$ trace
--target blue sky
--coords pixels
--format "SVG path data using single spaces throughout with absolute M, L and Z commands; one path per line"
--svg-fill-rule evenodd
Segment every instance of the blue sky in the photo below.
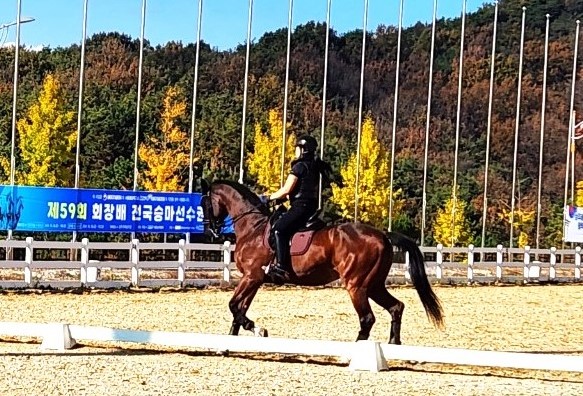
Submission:
M 21 43 L 26 46 L 67 46 L 81 41 L 83 0 L 22 0 L 22 17 L 35 17 L 33 22 L 22 25 Z M 148 0 L 147 7 L 145 36 L 153 44 L 163 44 L 171 40 L 187 43 L 195 41 L 198 0 Z M 215 48 L 230 49 L 246 41 L 248 0 L 204 0 L 203 7 L 202 39 Z M 135 38 L 139 37 L 142 0 L 89 0 L 88 15 L 88 36 L 98 32 L 116 31 L 125 33 Z M 252 32 L 252 39 L 257 40 L 266 32 L 287 26 L 289 0 L 254 0 L 254 12 Z M 363 0 L 332 0 L 331 25 L 337 32 L 341 33 L 363 27 Z M 398 25 L 399 0 L 369 0 L 369 17 L 368 30 L 374 30 L 379 24 Z M 293 27 L 311 20 L 325 21 L 327 0 L 294 0 Z M 432 17 L 433 0 L 404 0 L 404 23 L 407 27 L 418 21 L 430 22 Z M 438 0 L 438 17 L 458 17 L 461 13 L 463 0 Z M 0 25 L 16 21 L 16 0 L 0 0 Z M 487 0 L 467 0 L 467 12 L 475 11 L 484 3 L 492 3 Z M 7 42 L 14 42 L 15 26 L 8 31 Z

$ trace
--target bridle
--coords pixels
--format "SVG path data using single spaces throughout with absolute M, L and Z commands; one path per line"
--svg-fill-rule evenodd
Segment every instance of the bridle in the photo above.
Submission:
M 203 217 L 204 233 L 214 238 L 218 238 L 221 230 L 224 226 L 226 217 L 220 220 L 216 218 L 213 213 L 211 192 L 210 189 L 206 194 L 202 195 L 201 201 L 201 205 L 203 212 Z M 233 217 L 232 221 L 234 225 L 240 220 L 245 217 L 252 214 L 265 214 L 260 211 L 260 206 L 252 205 L 252 208 Z M 269 217 L 264 218 L 261 222 L 267 221 Z

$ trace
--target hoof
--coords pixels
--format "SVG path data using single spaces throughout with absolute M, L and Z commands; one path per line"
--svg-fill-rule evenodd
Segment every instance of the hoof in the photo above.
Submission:
M 356 340 L 357 342 L 360 341 L 365 341 L 369 339 L 369 335 L 367 335 L 359 334 Z
M 253 330 L 254 336 L 257 337 L 268 337 L 268 331 L 265 329 L 261 327 L 255 327 Z

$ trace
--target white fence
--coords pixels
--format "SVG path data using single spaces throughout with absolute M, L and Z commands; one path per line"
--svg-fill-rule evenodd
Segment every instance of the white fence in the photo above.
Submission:
M 466 248 L 457 247 L 453 248 L 445 248 L 441 244 L 436 247 L 422 247 L 421 249 L 426 256 L 431 254 L 435 256 L 435 260 L 426 260 L 426 265 L 436 279 L 440 280 L 455 279 L 459 280 L 463 274 L 468 283 L 479 282 L 528 281 L 581 281 L 581 247 L 577 246 L 572 249 L 557 249 L 553 246 L 549 249 L 532 249 L 528 246 L 521 248 L 506 248 L 499 244 L 496 248 L 477 248 L 472 245 Z M 408 278 L 408 256 L 405 260 L 406 277 Z M 445 273 L 449 270 L 449 274 Z
M 30 237 L 23 241 L 13 240 L 0 240 L 0 249 L 7 251 L 7 258 L 17 256 L 14 250 L 25 249 L 22 260 L 7 259 L 0 262 L 0 288 L 71 287 L 90 287 L 103 288 L 126 287 L 155 287 L 170 286 L 181 287 L 214 284 L 231 284 L 236 281 L 233 272 L 236 268 L 231 254 L 235 246 L 227 242 L 220 244 L 187 243 L 183 239 L 176 243 L 146 243 L 135 240 L 131 242 L 94 242 L 84 239 L 80 242 L 56 241 L 35 241 Z M 505 248 L 501 245 L 495 248 L 447 248 L 440 245 L 436 247 L 421 247 L 425 256 L 428 275 L 436 282 L 472 283 L 477 282 L 528 282 L 539 281 L 562 282 L 577 282 L 581 280 L 581 247 L 560 250 L 556 249 Z M 403 283 L 410 280 L 407 255 L 396 255 L 396 259 L 387 282 Z M 174 259 L 154 260 L 142 260 L 140 253 L 146 252 L 172 252 Z M 93 251 L 116 251 L 116 259 L 90 260 Z M 214 252 L 213 260 L 193 260 L 192 255 L 197 252 L 205 253 Z M 51 258 L 50 252 L 68 252 L 59 259 Z M 48 258 L 36 257 L 34 252 L 39 249 L 44 250 Z M 109 271 L 116 276 L 103 276 L 104 271 Z M 51 276 L 45 275 L 47 271 L 53 271 Z
M 16 260 L 8 259 L 0 262 L 0 270 L 21 270 L 19 280 L 2 278 L 14 278 L 14 271 L 0 278 L 0 288 L 58 287 L 76 287 L 83 286 L 103 288 L 138 286 L 154 287 L 167 286 L 192 286 L 232 281 L 231 272 L 235 266 L 231 257 L 232 248 L 230 243 L 216 244 L 187 243 L 183 239 L 176 243 L 142 243 L 137 240 L 130 242 L 91 242 L 86 238 L 79 242 L 55 241 L 35 241 L 29 236 L 25 241 L 8 240 L 0 241 L 0 249 L 4 248 L 8 251 L 21 248 L 25 250 L 24 260 Z M 72 270 L 78 273 L 78 279 L 73 280 L 52 279 L 48 280 L 35 275 L 44 270 Z M 176 260 L 166 260 L 150 261 L 140 260 L 140 251 L 176 251 Z M 34 260 L 36 249 L 67 251 L 71 252 L 65 260 L 44 259 Z M 122 255 L 127 252 L 128 260 L 90 260 L 91 252 L 96 251 L 114 251 Z M 198 261 L 190 260 L 191 253 L 196 251 L 209 252 L 217 252 L 220 259 L 216 261 L 204 260 Z M 217 279 L 199 278 L 188 279 L 186 275 L 189 269 L 203 274 L 222 273 Z M 121 270 L 122 274 L 116 279 L 101 280 L 99 274 L 104 270 Z M 172 278 L 146 278 L 142 275 L 149 270 L 173 274 Z

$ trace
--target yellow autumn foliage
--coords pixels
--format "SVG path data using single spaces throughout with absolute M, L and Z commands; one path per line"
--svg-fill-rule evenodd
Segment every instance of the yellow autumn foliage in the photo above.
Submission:
M 20 152 L 20 170 L 15 173 L 15 182 L 22 185 L 41 186 L 53 186 L 64 187 L 73 185 L 74 179 L 73 167 L 75 156 L 73 149 L 76 145 L 76 139 L 77 135 L 73 121 L 76 114 L 72 111 L 67 111 L 60 84 L 52 74 L 48 74 L 45 78 L 37 101 L 32 104 L 28 110 L 25 117 L 17 121 L 18 145 Z M 8 180 L 10 173 L 10 160 L 2 157 L 0 164 Z
M 433 228 L 434 238 L 436 242 L 441 244 L 445 247 L 462 246 L 468 246 L 472 241 L 469 222 L 466 217 L 467 203 L 456 196 L 454 212 L 454 200 L 451 196 L 446 202 L 443 208 L 439 208 Z
M 575 202 L 575 206 L 579 207 L 583 207 L 583 180 L 581 180 L 576 183 L 576 191 Z
M 269 127 L 267 133 L 262 132 L 261 125 L 255 124 L 254 146 L 254 150 L 250 155 L 247 162 L 249 173 L 256 178 L 257 184 L 268 191 L 276 191 L 280 186 L 282 144 L 283 136 L 283 121 L 281 113 L 276 110 L 270 110 L 268 118 Z M 289 172 L 290 163 L 293 160 L 295 147 L 295 138 L 289 133 L 286 138 L 284 171 Z
M 390 188 L 390 167 L 389 156 L 379 141 L 376 135 L 374 122 L 371 117 L 366 117 L 362 125 L 361 138 L 361 150 L 358 193 L 358 216 L 360 221 L 371 224 L 377 227 L 381 227 L 386 224 L 389 216 Z M 338 205 L 344 218 L 354 219 L 355 193 L 357 161 L 357 154 L 353 153 L 346 164 L 342 167 L 340 172 L 344 183 L 343 187 L 332 184 L 332 201 Z M 393 217 L 401 211 L 405 202 L 400 198 L 402 194 L 401 189 L 393 192 Z
M 515 209 L 514 212 L 513 227 L 515 231 L 518 236 L 518 247 L 522 248 L 528 245 L 530 241 L 528 236 L 533 227 L 535 218 L 535 211 L 527 209 Z M 510 226 L 511 222 L 511 211 L 504 208 L 502 208 L 502 212 L 497 215 Z
M 185 115 L 187 107 L 179 89 L 175 87 L 169 87 L 165 94 L 161 116 L 160 137 L 150 135 L 144 143 L 140 144 L 138 152 L 140 160 L 145 163 L 146 168 L 142 177 L 141 184 L 146 191 L 183 191 L 182 176 L 187 169 L 190 159 L 189 135 L 177 125 L 178 120 Z

